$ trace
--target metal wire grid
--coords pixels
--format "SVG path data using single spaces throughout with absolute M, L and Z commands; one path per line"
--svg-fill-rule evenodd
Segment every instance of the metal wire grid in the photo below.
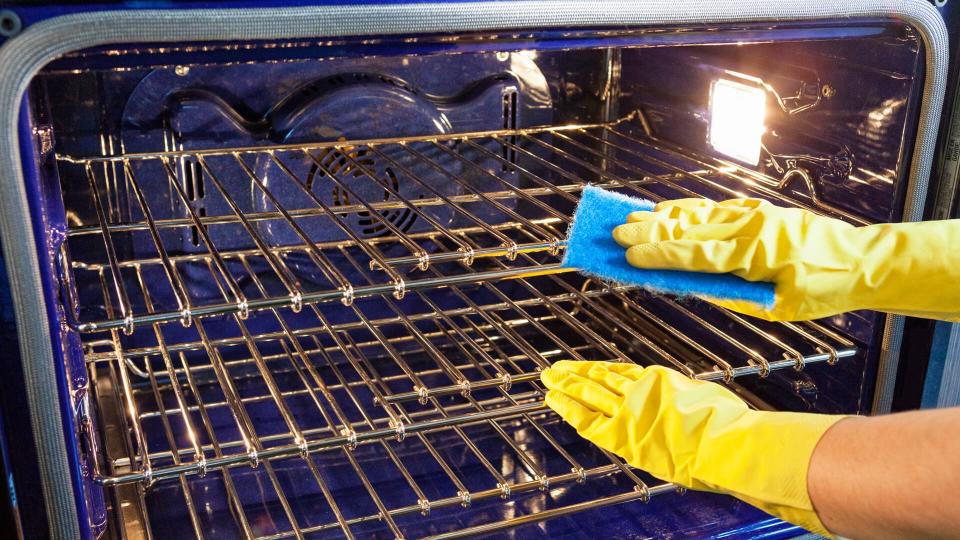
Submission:
M 187 327 L 198 317 L 236 313 L 243 317 L 256 310 L 286 306 L 298 311 L 306 304 L 337 300 L 347 305 L 361 297 L 390 293 L 399 299 L 409 291 L 469 281 L 521 276 L 536 271 L 566 271 L 558 263 L 570 214 L 561 207 L 574 205 L 586 181 L 653 200 L 675 197 L 758 195 L 862 223 L 861 219 L 807 197 L 779 193 L 776 180 L 729 163 L 693 155 L 646 136 L 635 115 L 612 124 L 529 129 L 444 136 L 208 150 L 184 150 L 87 158 L 59 157 L 61 168 L 82 167 L 87 177 L 98 223 L 73 226 L 68 233 L 71 242 L 98 236 L 100 240 L 64 256 L 80 283 L 103 278 L 110 285 L 89 298 L 72 297 L 75 312 L 84 306 L 113 304 L 117 307 L 108 318 L 80 319 L 74 325 L 83 332 L 121 328 L 127 333 L 154 322 L 179 321 Z M 223 214 L 203 215 L 184 186 L 186 170 L 207 178 L 207 195 L 226 203 Z M 508 268 L 432 278 L 426 270 L 439 263 L 462 262 L 468 266 L 487 257 L 510 261 Z M 345 246 L 377 275 L 376 279 L 359 285 L 349 264 L 330 254 Z M 272 275 L 262 291 L 252 290 L 239 280 L 243 260 Z M 156 300 L 152 309 L 128 284 L 137 268 L 146 270 Z M 372 163 L 385 163 L 421 193 L 414 199 Z M 311 177 L 320 173 L 338 195 L 333 205 L 318 195 Z M 197 280 L 222 282 L 222 294 L 209 297 L 190 288 Z M 410 232 L 389 218 L 389 212 L 402 212 L 420 228 Z M 381 235 L 361 236 L 349 220 L 359 216 Z M 542 253 L 554 256 L 529 266 L 516 262 L 521 253 Z M 382 191 L 383 201 L 362 197 L 364 184 Z M 193 234 L 197 249 L 182 252 L 180 240 Z M 317 240 L 315 230 L 336 231 L 338 238 Z M 218 236 L 242 238 L 241 247 L 232 247 Z M 242 176 L 242 188 L 234 187 L 224 178 Z M 169 191 L 168 198 L 155 196 L 158 187 Z M 268 183 L 263 177 L 264 166 L 274 173 Z M 497 147 L 508 149 L 515 160 L 508 160 Z M 163 181 L 145 190 L 146 179 Z M 261 204 L 250 207 L 250 190 Z M 308 266 L 313 280 L 300 279 Z M 483 190 L 467 176 L 483 180 Z M 296 165 L 308 163 L 309 173 Z
M 728 379 L 834 360 L 856 354 L 855 345 L 819 324 L 759 325 L 717 308 L 697 313 L 681 303 L 555 275 L 410 293 L 401 302 L 389 296 L 323 310 L 307 305 L 298 315 L 287 308 L 272 308 L 247 319 L 196 320 L 187 337 L 179 325 L 156 324 L 140 331 L 129 339 L 113 329 L 111 340 L 88 343 L 92 381 L 107 379 L 124 425 L 116 430 L 126 435 L 126 454 L 111 457 L 98 480 L 111 487 L 136 482 L 146 486 L 180 480 L 177 491 L 202 536 L 202 522 L 189 494 L 201 477 L 217 478 L 245 536 L 282 537 L 338 529 L 350 537 L 352 526 L 382 519 L 396 536 L 403 535 L 393 518 L 621 474 L 637 488 L 609 500 L 643 498 L 671 487 L 654 489 L 613 456 L 586 457 L 571 450 L 571 437 L 543 405 L 536 372 L 559 358 L 661 363 L 700 379 Z M 251 530 L 233 483 L 235 474 L 254 474 L 284 511 L 270 520 L 272 533 Z M 297 513 L 274 467 L 296 468 L 313 479 L 336 519 L 305 526 L 316 516 Z M 389 508 L 376 485 L 384 473 L 372 477 L 356 453 L 369 446 L 377 448 L 379 466 L 390 468 L 414 498 L 409 503 Z M 434 470 L 442 472 L 455 488 L 441 496 L 427 496 L 411 467 L 408 452 L 429 456 Z M 349 499 L 338 500 L 329 484 L 333 469 L 355 474 L 355 493 L 364 493 L 373 506 L 372 514 L 349 515 L 357 506 Z M 462 466 L 443 453 L 451 449 L 470 454 L 487 485 L 457 474 Z M 513 457 L 523 474 L 507 479 L 496 464 L 504 452 Z M 153 344 L 125 349 L 124 340 L 145 341 L 139 332 L 155 335 Z M 495 451 L 482 448 L 481 439 L 496 439 Z M 691 328 L 706 329 L 705 336 L 688 336 Z M 392 316 L 372 319 L 385 305 Z M 256 335 L 248 327 L 269 328 Z
M 630 118 L 610 125 L 464 134 L 448 138 L 369 141 L 269 148 L 163 152 L 88 159 L 61 157 L 61 167 L 83 166 L 99 223 L 73 227 L 70 240 L 99 239 L 102 251 L 64 253 L 71 266 L 69 291 L 95 291 L 91 298 L 72 297 L 75 307 L 88 302 L 104 305 L 105 318 L 76 323 L 82 332 L 98 415 L 108 436 L 107 461 L 96 465 L 96 480 L 120 493 L 134 493 L 155 521 L 169 508 L 187 508 L 192 533 L 201 537 L 214 522 L 193 501 L 199 487 L 219 494 L 236 534 L 260 538 L 298 537 L 335 531 L 350 537 L 384 525 L 393 535 L 421 534 L 422 517 L 503 498 L 514 500 L 574 484 L 585 500 L 520 516 L 467 525 L 442 537 L 476 534 L 674 490 L 672 485 L 652 482 L 611 455 L 584 444 L 544 408 L 537 373 L 555 360 L 565 358 L 665 364 L 697 379 L 726 380 L 850 357 L 858 352 L 852 341 L 817 323 L 767 325 L 715 308 L 704 309 L 620 287 L 606 287 L 565 272 L 557 263 L 572 206 L 586 181 L 656 200 L 681 196 L 756 194 L 825 212 L 813 199 L 778 194 L 775 180 L 720 162 L 695 156 L 648 138 Z M 308 194 L 315 206 L 285 206 L 243 156 L 267 159 L 293 183 L 304 183 L 287 163 L 293 154 L 322 166 L 312 153 L 332 148 L 346 149 L 344 161 L 362 149 L 398 166 L 397 150 L 464 189 L 457 194 L 408 199 L 395 189 L 381 202 L 354 197 L 334 207 Z M 203 216 L 194 210 L 182 185 L 184 157 L 205 173 L 232 212 Z M 228 166 L 248 177 L 248 185 L 274 205 L 273 211 L 245 208 L 223 180 Z M 470 156 L 493 160 L 502 168 L 477 171 L 493 189 L 480 189 L 444 169 L 428 152 L 470 169 Z M 181 201 L 188 217 L 177 217 L 143 188 L 149 165 L 169 184 L 170 198 Z M 396 208 L 415 213 L 424 228 L 402 231 L 384 217 Z M 317 242 L 306 233 L 313 218 L 343 232 L 341 239 Z M 360 238 L 346 220 L 361 214 L 388 234 Z M 283 224 L 301 243 L 271 242 L 261 224 Z M 232 227 L 249 248 L 218 244 L 215 227 Z M 354 157 L 354 179 L 386 185 Z M 304 260 L 322 271 L 321 284 L 299 279 Z M 438 492 L 420 478 L 423 470 L 450 481 Z M 187 230 L 200 237 L 200 250 L 179 250 Z M 486 143 L 508 147 L 523 160 L 507 161 Z M 441 222 L 444 208 L 461 218 L 454 226 Z M 516 465 L 514 475 L 501 471 L 506 458 Z M 252 490 L 264 498 L 258 503 L 247 500 Z M 527 179 L 524 184 L 508 181 L 512 174 Z M 307 484 L 291 488 L 291 477 Z

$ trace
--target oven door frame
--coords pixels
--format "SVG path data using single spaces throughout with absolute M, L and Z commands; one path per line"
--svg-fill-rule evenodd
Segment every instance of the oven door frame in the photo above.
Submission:
M 73 434 L 76 429 L 60 354 L 64 345 L 55 329 L 59 316 L 51 269 L 39 260 L 45 237 L 36 171 L 36 154 L 31 144 L 25 95 L 32 78 L 50 61 L 76 50 L 109 44 L 314 38 L 366 35 L 381 35 L 635 25 L 644 26 L 752 22 L 811 21 L 844 18 L 893 18 L 914 26 L 924 43 L 926 71 L 919 123 L 903 216 L 904 222 L 922 219 L 945 87 L 948 60 L 946 30 L 938 12 L 924 0 L 908 0 L 895 4 L 882 0 L 843 0 L 822 5 L 799 0 L 772 3 L 762 0 L 728 0 L 690 5 L 654 0 L 614 1 L 589 4 L 574 1 L 518 0 L 509 2 L 457 2 L 373 4 L 343 2 L 338 5 L 241 9 L 187 9 L 92 11 L 90 6 L 50 7 L 31 12 L 24 29 L 0 48 L 0 234 L 12 292 L 27 401 L 43 496 L 51 537 L 72 538 L 90 535 L 79 476 L 79 460 Z M 874 412 L 887 412 L 896 376 L 904 318 L 886 317 Z

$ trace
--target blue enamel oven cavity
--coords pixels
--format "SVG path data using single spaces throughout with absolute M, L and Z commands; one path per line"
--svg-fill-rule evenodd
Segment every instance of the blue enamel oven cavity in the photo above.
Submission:
M 650 196 L 730 196 L 730 190 L 805 204 L 860 222 L 895 220 L 900 216 L 923 79 L 922 45 L 910 27 L 887 20 L 723 27 L 580 29 L 488 35 L 353 38 L 321 42 L 192 43 L 95 48 L 58 59 L 34 80 L 21 116 L 24 162 L 59 370 L 65 435 L 71 448 L 77 506 L 85 536 L 117 532 L 123 484 L 147 490 L 140 502 L 155 536 L 281 537 L 299 528 L 330 535 L 347 530 L 359 536 L 441 534 L 605 500 L 605 507 L 523 528 L 522 534 L 548 536 L 687 536 L 790 537 L 797 530 L 729 497 L 656 491 L 658 481 L 639 472 L 624 473 L 558 421 L 526 425 L 521 414 L 495 424 L 477 422 L 361 444 L 355 449 L 248 459 L 183 475 L 129 483 L 107 479 L 142 473 L 139 448 L 190 448 L 190 434 L 170 425 L 170 413 L 213 430 L 197 434 L 210 462 L 235 453 L 250 430 L 268 442 L 261 452 L 284 447 L 292 416 L 305 436 L 294 443 L 337 439 L 324 407 L 338 402 L 349 422 L 389 430 L 377 415 L 385 396 L 435 389 L 437 402 L 413 399 L 403 411 L 433 421 L 436 410 L 536 394 L 534 379 L 489 386 L 499 372 L 534 374 L 538 361 L 568 356 L 651 361 L 662 342 L 678 363 L 707 373 L 716 366 L 668 330 L 681 328 L 706 348 L 756 351 L 771 362 L 815 357 L 819 348 L 776 325 L 755 322 L 752 332 L 718 311 L 647 295 L 589 307 L 559 299 L 602 297 L 600 286 L 570 275 L 411 293 L 358 298 L 349 306 L 337 301 L 253 310 L 247 318 L 225 315 L 138 326 L 129 336 L 119 329 L 79 333 L 93 321 L 117 319 L 121 301 L 111 286 L 137 292 L 167 279 L 160 264 L 131 265 L 116 279 L 110 261 L 149 261 L 162 244 L 179 263 L 186 295 L 198 305 L 214 304 L 234 287 L 249 297 L 283 297 L 292 284 L 310 293 L 336 287 L 329 267 L 358 288 L 378 283 L 372 251 L 337 247 L 351 230 L 392 260 L 410 251 L 390 237 L 430 238 L 419 245 L 430 253 L 455 253 L 456 238 L 433 238 L 430 231 L 482 229 L 517 216 L 541 234 L 572 208 L 572 200 L 542 184 L 574 185 L 571 176 L 601 183 L 641 180 Z M 838 361 L 735 378 L 737 391 L 755 402 L 785 409 L 856 413 L 869 410 L 884 318 L 871 312 L 833 318 L 807 334 L 819 343 L 858 352 Z M 782 104 L 771 111 L 761 165 L 732 174 L 705 142 L 707 86 L 728 71 L 761 77 Z M 122 395 L 137 397 L 143 442 L 121 418 L 123 461 L 107 447 L 102 409 Z M 129 309 L 149 314 L 181 309 L 177 288 L 155 286 L 153 295 L 131 296 Z M 376 204 L 347 212 L 336 227 L 305 211 L 288 221 L 266 216 L 277 209 L 347 208 Z M 62 158 L 164 152 L 171 158 L 90 165 Z M 310 337 L 318 376 L 305 365 L 272 372 L 273 358 L 295 357 Z M 147 459 L 158 469 L 178 467 L 197 455 L 158 452 Z M 197 262 L 212 245 L 230 254 L 219 274 Z M 266 251 L 297 245 L 305 235 L 321 248 L 282 255 L 282 270 Z M 153 241 L 146 227 L 123 227 L 145 218 L 139 195 L 164 227 Z M 451 368 L 485 383 L 468 394 L 452 390 Z M 18 9 L 26 25 L 63 12 L 63 8 Z M 175 413 L 178 384 L 197 402 L 190 414 Z M 319 142 L 331 144 L 293 160 L 282 148 Z M 116 230 L 118 255 L 104 251 L 101 224 Z M 532 250 L 515 259 L 548 266 L 552 253 Z M 94 376 L 131 386 L 98 395 Z M 158 376 L 166 356 L 182 364 L 181 376 Z M 234 424 L 231 392 L 243 403 L 248 425 Z M 473 260 L 470 271 L 497 271 L 498 257 Z M 568 125 L 616 126 L 572 134 L 547 128 Z M 42 517 L 24 509 L 25 531 L 42 531 Z M 750 182 L 752 173 L 782 182 L 765 190 Z M 38 489 L 25 468 L 18 498 Z M 432 266 L 445 275 L 462 267 L 459 260 Z M 635 496 L 639 480 L 654 488 L 655 497 Z M 474 339 L 487 344 L 470 349 L 449 336 Z M 786 173 L 802 169 L 815 180 L 806 184 Z M 244 155 L 203 153 L 220 148 L 246 149 Z M 490 316 L 475 306 L 508 306 Z M 394 521 L 375 518 L 386 509 L 396 510 Z M 280 414 L 267 398 L 284 395 Z M 484 138 L 456 137 L 475 132 L 501 133 Z M 188 225 L 193 218 L 213 223 L 207 229 Z M 234 285 L 217 275 L 247 275 Z M 389 382 L 409 380 L 413 371 L 421 387 Z M 597 314 L 624 318 L 606 326 Z M 227 390 L 204 389 L 227 378 Z M 424 277 L 404 269 L 409 282 Z

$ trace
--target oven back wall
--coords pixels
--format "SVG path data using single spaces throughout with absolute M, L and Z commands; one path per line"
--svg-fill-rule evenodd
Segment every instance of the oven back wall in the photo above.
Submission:
M 824 39 L 750 44 L 627 49 L 622 52 L 620 112 L 640 111 L 652 136 L 704 156 L 717 156 L 739 166 L 745 165 L 716 152 L 708 142 L 710 86 L 717 79 L 757 78 L 767 87 L 766 130 L 762 138 L 762 152 L 758 164 L 745 166 L 777 181 L 770 188 L 809 207 L 859 225 L 900 220 L 912 152 L 910 140 L 916 128 L 920 102 L 919 85 L 923 78 L 922 45 L 909 27 L 895 24 L 850 29 L 857 36 L 839 41 Z M 821 411 L 870 412 L 873 400 L 873 379 L 883 316 L 872 312 L 857 312 L 837 316 L 823 322 L 863 344 L 869 353 L 834 370 L 811 369 L 802 373 L 778 374 L 806 407 Z M 702 193 L 717 200 L 735 197 L 758 179 L 744 175 L 741 183 L 728 177 L 717 180 L 722 188 Z M 751 390 L 783 407 L 783 392 L 772 394 L 769 387 L 747 383 Z

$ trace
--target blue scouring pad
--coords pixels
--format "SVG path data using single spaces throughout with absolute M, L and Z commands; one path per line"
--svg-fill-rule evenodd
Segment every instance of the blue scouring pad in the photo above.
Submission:
M 630 197 L 591 186 L 585 186 L 570 229 L 563 265 L 589 275 L 614 282 L 639 286 L 650 290 L 682 296 L 704 296 L 724 300 L 748 301 L 769 308 L 774 305 L 774 284 L 748 281 L 734 275 L 668 270 L 648 270 L 635 268 L 627 262 L 624 249 L 612 238 L 612 229 L 626 222 L 628 214 L 635 211 L 651 211 L 655 204 L 646 200 Z

